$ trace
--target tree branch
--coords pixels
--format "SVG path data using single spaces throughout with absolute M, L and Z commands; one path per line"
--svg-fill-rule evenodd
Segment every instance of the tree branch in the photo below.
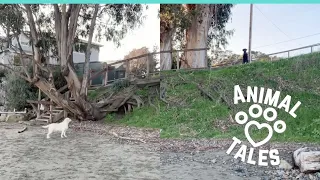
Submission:
M 32 80 L 25 76 L 20 73 L 22 72 L 18 72 L 14 70 L 14 69 L 9 66 L 6 65 L 2 63 L 0 63 L 0 66 L 2 66 L 9 70 L 15 74 L 29 82 L 32 82 Z
M 21 55 L 25 54 L 25 53 L 22 48 L 21 45 L 19 38 L 17 34 L 17 32 L 15 32 L 14 35 L 17 40 L 20 52 L 19 55 L 20 53 L 20 61 L 22 65 L 24 71 L 29 79 L 31 79 L 31 77 L 27 69 L 24 61 L 22 57 L 24 57 Z
M 73 45 L 75 37 L 75 35 L 77 27 L 77 22 L 79 15 L 81 7 L 81 5 L 74 5 L 74 11 L 73 11 L 69 20 L 69 38 L 67 41 L 68 51 L 68 60 L 72 58 L 69 58 L 72 56 L 73 50 Z
M 81 95 L 85 95 L 87 86 L 88 86 L 89 72 L 89 68 L 91 52 L 91 45 L 94 31 L 96 22 L 97 15 L 99 10 L 99 5 L 97 4 L 95 4 L 95 7 L 92 20 L 91 19 L 91 23 L 89 31 L 89 37 L 86 51 L 85 56 L 85 61 L 84 72 L 83 76 L 82 85 L 80 93 Z
M 56 39 L 58 51 L 58 56 L 61 57 L 61 44 L 59 43 L 61 39 L 61 13 L 57 4 L 53 4 L 54 8 L 55 22 L 55 23 Z M 61 58 L 60 61 L 61 63 Z
M 31 8 L 29 4 L 25 4 L 24 6 L 25 6 L 27 12 L 27 16 L 31 33 L 32 45 L 34 49 L 34 58 L 35 62 L 40 62 L 40 53 L 39 48 L 35 46 L 35 42 L 36 44 L 38 41 L 38 37 L 36 29 L 35 23 L 32 12 Z M 33 71 L 34 78 L 36 77 L 38 73 L 38 69 L 37 66 L 34 66 Z

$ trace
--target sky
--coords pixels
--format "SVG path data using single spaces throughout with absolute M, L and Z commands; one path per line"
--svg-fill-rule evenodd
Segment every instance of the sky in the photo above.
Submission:
M 316 17 L 320 17 L 320 5 L 314 4 L 298 4 L 294 5 L 286 4 L 254 4 L 253 8 L 252 39 L 252 50 L 259 51 L 266 53 L 272 53 L 297 48 L 314 44 L 320 43 L 320 24 L 317 22 Z M 226 49 L 227 49 L 242 55 L 242 48 L 248 48 L 249 42 L 249 26 L 250 4 L 242 4 L 240 5 L 236 5 L 232 10 L 232 17 L 227 25 L 227 29 L 234 29 L 235 31 L 234 35 L 229 40 L 229 44 Z M 318 35 L 302 39 L 265 47 L 259 47 L 263 46 L 311 35 L 319 33 Z M 320 46 L 318 46 L 316 50 L 320 50 Z M 292 53 L 298 53 L 297 51 Z
M 160 4 L 148 4 L 148 9 L 144 11 L 145 19 L 140 27 L 128 32 L 123 40 L 121 40 L 121 45 L 118 49 L 113 42 L 106 42 L 104 38 L 99 42 L 95 42 L 104 46 L 100 48 L 99 61 L 110 62 L 121 60 L 132 50 L 135 48 L 137 49 L 141 48 L 145 46 L 148 47 L 151 52 L 156 45 L 160 50 L 160 20 L 158 17 L 158 12 L 160 8 Z M 0 27 L 0 35 L 4 35 L 2 30 Z
M 320 5 L 314 4 L 297 4 L 293 5 L 289 4 L 254 4 L 253 13 L 252 38 L 252 50 L 256 51 L 260 51 L 267 54 L 315 44 L 320 42 L 320 23 L 317 23 L 317 17 L 320 17 Z M 100 50 L 99 60 L 108 62 L 112 61 L 121 60 L 132 50 L 145 46 L 152 50 L 154 46 L 160 46 L 160 40 L 159 36 L 160 32 L 160 25 L 158 16 L 159 4 L 148 4 L 149 8 L 144 13 L 146 18 L 142 26 L 129 32 L 121 42 L 121 46 L 118 48 L 111 42 L 107 42 L 103 40 L 97 43 L 104 45 Z M 238 4 L 232 10 L 232 16 L 226 27 L 235 30 L 234 35 L 229 40 L 229 44 L 226 49 L 242 55 L 242 48 L 248 48 L 249 26 L 249 22 L 250 4 Z M 318 35 L 297 40 L 284 43 L 274 44 L 276 43 L 315 34 L 319 33 Z M 315 50 L 320 50 L 320 46 L 318 46 Z M 292 54 L 301 52 L 304 50 L 297 52 L 293 52 Z M 266 46 L 266 45 L 276 44 L 271 46 Z M 310 51 L 308 48 L 304 51 Z
M 144 20 L 143 25 L 129 32 L 121 42 L 121 45 L 118 49 L 113 42 L 102 41 L 98 43 L 103 45 L 102 49 L 100 47 L 99 61 L 105 61 L 107 62 L 121 60 L 132 50 L 141 48 L 145 46 L 149 48 L 150 51 L 152 51 L 154 46 L 157 46 L 160 50 L 160 20 L 158 17 L 158 12 L 160 8 L 160 4 L 149 4 L 148 6 L 149 8 L 143 14 L 146 15 L 146 19 Z

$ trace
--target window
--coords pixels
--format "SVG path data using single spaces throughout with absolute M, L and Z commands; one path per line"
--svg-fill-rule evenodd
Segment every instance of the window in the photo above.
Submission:
M 27 42 L 21 42 L 21 45 L 25 45 L 28 46 L 30 44 Z
M 86 49 L 86 45 L 88 44 L 82 43 L 78 43 L 74 45 L 74 51 L 82 53 L 85 53 Z
M 14 55 L 13 60 L 14 60 L 13 65 L 17 66 L 21 65 L 20 56 L 18 55 Z

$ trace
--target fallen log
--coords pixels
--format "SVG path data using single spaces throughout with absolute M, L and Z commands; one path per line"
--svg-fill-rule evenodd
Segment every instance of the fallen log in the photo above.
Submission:
M 200 84 L 197 84 L 198 91 L 199 90 L 200 90 L 202 95 L 204 95 L 210 99 L 211 101 L 215 101 L 215 99 L 206 91 L 202 88 Z
M 108 133 L 116 137 L 117 138 L 125 140 L 134 141 L 138 141 L 144 143 L 145 143 L 147 142 L 141 139 L 137 138 L 123 137 L 118 135 L 118 134 L 114 132 L 110 132 Z
M 307 173 L 311 172 L 320 171 L 320 151 L 312 151 L 308 148 L 300 148 L 294 152 L 293 157 L 295 165 L 299 167 L 300 171 L 303 173 Z

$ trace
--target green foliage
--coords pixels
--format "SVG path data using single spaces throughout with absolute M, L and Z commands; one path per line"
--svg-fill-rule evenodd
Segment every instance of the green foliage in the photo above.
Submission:
M 22 29 L 25 24 L 25 20 L 23 17 L 22 11 L 19 6 L 20 5 L 16 5 L 10 4 L 12 5 L 6 4 L 2 5 L 0 5 L 0 25 L 6 33 L 9 34 L 9 32 L 11 32 L 15 32 L 20 33 Z M 9 30 L 10 31 L 8 32 L 5 31 Z
M 7 73 L 6 76 L 6 84 L 5 88 L 7 105 L 10 109 L 16 108 L 14 109 L 18 110 L 23 110 L 29 104 L 25 101 L 28 100 L 36 100 L 37 98 L 37 88 L 31 85 L 26 81 L 15 74 L 11 73 Z
M 100 41 L 103 37 L 108 41 L 113 41 L 118 46 L 120 46 L 120 42 L 125 36 L 127 32 L 141 25 L 144 18 L 143 12 L 145 5 L 139 4 L 105 4 L 100 6 L 96 23 L 95 29 L 96 40 Z M 41 54 L 43 54 L 46 58 L 51 50 L 53 56 L 58 57 L 57 44 L 55 34 L 55 29 L 53 21 L 55 18 L 53 5 L 39 4 L 35 4 L 31 5 L 32 12 L 36 18 L 35 19 L 35 23 L 37 27 L 39 42 L 34 42 L 30 41 L 30 43 L 35 43 L 36 46 L 40 47 Z M 23 16 L 21 5 L 0 5 L 0 26 L 5 32 L 9 28 L 10 33 L 14 32 L 19 34 L 27 24 L 27 18 Z M 78 20 L 78 24 L 75 37 L 75 43 L 79 42 L 79 38 L 88 38 L 89 30 L 91 24 L 92 16 L 94 9 L 94 4 L 82 4 Z
M 118 46 L 120 46 L 120 42 L 125 36 L 127 32 L 141 25 L 144 17 L 142 13 L 145 6 L 141 4 L 104 4 L 106 5 L 101 5 L 100 10 L 98 14 L 96 26 L 97 30 L 96 39 L 99 40 L 103 37 L 108 41 L 112 41 Z M 81 25 L 77 31 L 77 36 L 87 38 L 89 30 L 93 12 L 93 6 L 88 4 L 82 6 L 80 13 L 79 22 Z M 107 19 L 107 21 L 104 20 Z
M 57 90 L 61 88 L 66 85 L 67 85 L 67 82 L 62 74 L 61 69 L 60 67 L 55 67 L 53 71 L 53 77 L 55 86 Z
M 112 85 L 112 87 L 113 91 L 117 92 L 123 89 L 124 88 L 128 87 L 130 85 L 130 81 L 127 79 L 117 79 L 117 81 L 116 79 Z
M 236 136 L 241 139 L 245 140 L 244 131 L 244 127 L 239 125 L 232 124 L 230 120 L 230 114 L 233 118 L 236 112 L 247 109 L 250 104 L 245 103 L 234 106 L 230 109 L 228 104 L 220 100 L 222 96 L 229 104 L 233 104 L 233 87 L 237 84 L 244 88 L 251 86 L 270 88 L 281 91 L 281 99 L 288 94 L 292 97 L 291 103 L 299 101 L 303 102 L 296 112 L 298 118 L 293 118 L 286 112 L 282 110 L 278 110 L 278 117 L 286 122 L 287 128 L 285 132 L 281 134 L 274 133 L 272 141 L 293 141 L 302 142 L 306 141 L 319 142 L 320 133 L 319 129 L 320 107 L 320 93 L 319 89 L 320 79 L 320 53 L 316 53 L 273 62 L 255 62 L 250 64 L 234 66 L 220 70 L 210 71 L 169 71 L 161 74 L 166 77 L 161 82 L 167 84 L 166 100 L 170 102 L 170 106 L 162 102 L 155 103 L 160 109 L 158 114 L 152 107 L 146 107 L 136 110 L 124 119 L 119 122 L 129 125 L 143 127 L 153 127 L 162 128 L 161 137 L 166 138 L 229 138 Z M 200 83 L 216 100 L 212 101 L 202 96 L 196 85 L 189 83 L 189 81 Z M 253 130 L 252 133 L 254 139 L 260 139 L 265 138 L 267 132 L 263 131 Z M 183 77 L 187 82 L 181 82 Z
M 88 91 L 88 95 L 87 96 L 88 100 L 92 101 L 96 99 L 95 98 L 98 96 L 98 92 L 96 91 Z
M 192 18 L 195 14 L 195 11 L 193 10 L 188 13 L 185 12 L 183 6 L 180 4 L 161 4 L 160 9 L 160 19 L 161 33 L 165 33 L 172 30 L 174 28 L 176 32 L 175 36 L 175 40 L 181 41 L 184 37 L 184 30 L 190 27 Z
M 201 14 L 201 9 L 197 8 L 201 5 L 193 4 L 188 4 L 184 5 L 180 4 L 168 4 L 160 6 L 160 17 L 161 33 L 164 33 L 174 29 L 175 31 L 174 41 L 179 41 L 182 47 L 185 36 L 185 30 L 189 28 L 191 24 L 194 19 L 199 19 L 199 15 Z M 232 4 L 208 4 L 211 11 L 209 16 L 212 18 L 208 20 L 213 22 L 208 30 L 208 39 L 207 43 L 210 49 L 211 46 L 218 47 L 224 46 L 228 44 L 228 38 L 233 35 L 234 30 L 226 30 L 226 25 L 229 20 L 231 16 L 231 10 L 234 5 Z M 217 23 L 215 20 L 216 13 L 217 11 Z M 218 7 L 216 12 L 215 7 Z M 211 41 L 214 40 L 214 42 Z
M 23 110 L 24 108 L 29 106 L 29 104 L 25 101 L 28 100 L 37 100 L 38 94 L 38 88 L 32 85 L 20 77 L 15 74 L 11 72 L 9 72 L 5 74 L 5 75 L 7 83 L 5 87 L 6 97 L 6 99 L 8 103 L 8 107 L 13 109 L 14 108 L 18 110 Z M 54 82 L 56 89 L 59 89 L 67 84 L 67 83 L 60 70 L 61 69 L 57 67 L 52 69 L 53 71 L 53 76 Z M 28 66 L 28 70 L 31 74 L 32 70 L 32 66 Z M 48 78 L 48 74 L 43 74 L 43 77 Z

